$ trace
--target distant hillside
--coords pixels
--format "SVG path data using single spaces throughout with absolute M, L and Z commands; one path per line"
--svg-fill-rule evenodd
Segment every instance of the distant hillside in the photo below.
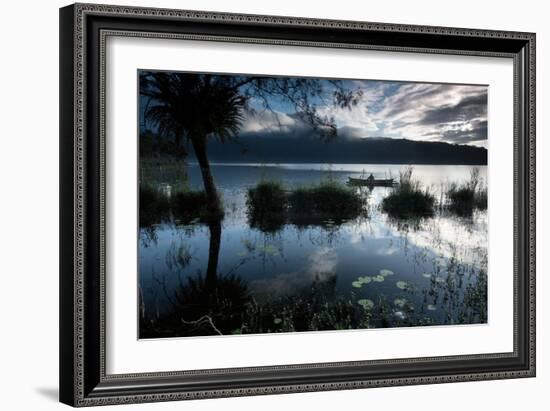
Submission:
M 403 139 L 381 138 L 366 138 L 362 139 L 336 138 L 333 142 L 325 143 L 314 137 L 308 138 L 300 138 L 283 136 L 264 138 L 241 136 L 237 142 L 228 142 L 222 144 L 212 139 L 208 144 L 208 151 L 210 160 L 216 162 L 255 162 L 278 163 L 355 163 L 404 164 L 445 164 L 468 165 L 487 165 L 487 152 L 485 148 L 463 145 L 457 145 L 440 142 L 425 142 Z

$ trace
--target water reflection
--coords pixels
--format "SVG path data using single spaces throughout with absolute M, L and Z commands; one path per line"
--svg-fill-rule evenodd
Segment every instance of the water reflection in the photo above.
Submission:
M 378 187 L 368 193 L 367 213 L 352 219 L 316 219 L 312 216 L 303 221 L 288 219 L 268 226 L 255 224 L 246 212 L 246 186 L 240 187 L 241 182 L 225 180 L 230 172 L 224 168 L 220 186 L 226 208 L 225 218 L 215 221 L 179 220 L 174 215 L 140 228 L 140 263 L 141 337 L 231 334 L 447 324 L 483 323 L 487 321 L 487 211 L 475 209 L 469 216 L 458 216 L 448 210 L 439 210 L 430 218 L 408 219 L 391 218 L 381 210 L 380 203 L 390 189 Z M 301 170 L 287 170 L 298 184 L 313 177 L 301 175 Z

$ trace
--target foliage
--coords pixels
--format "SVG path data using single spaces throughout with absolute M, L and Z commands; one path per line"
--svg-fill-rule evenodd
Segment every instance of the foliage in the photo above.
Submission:
M 169 218 L 170 203 L 169 199 L 153 187 L 145 185 L 140 185 L 139 198 L 139 217 L 140 227 L 147 227 L 165 220 Z
M 322 225 L 324 221 L 329 220 L 336 222 L 341 222 L 347 219 L 355 218 L 364 212 L 365 199 L 357 191 L 338 183 L 331 181 L 325 181 L 317 185 L 299 188 L 287 191 L 281 183 L 270 181 L 264 181 L 249 189 L 247 193 L 247 206 L 250 225 L 259 228 L 264 231 L 275 231 L 279 229 L 287 222 L 300 226 L 313 225 Z
M 405 170 L 400 172 L 399 184 L 382 202 L 382 209 L 392 217 L 397 218 L 413 218 L 433 215 L 434 210 L 435 198 L 428 189 L 422 189 L 420 182 L 412 178 L 413 168 L 410 167 Z
M 233 275 L 218 277 L 213 285 L 208 284 L 204 277 L 199 275 L 194 278 L 188 278 L 187 283 L 180 286 L 175 292 L 171 299 L 172 305 L 172 310 L 164 316 L 155 318 L 147 318 L 142 315 L 140 319 L 140 338 L 155 338 L 159 336 L 168 337 L 172 336 L 217 335 L 231 334 L 237 328 L 241 327 L 243 322 L 243 314 L 251 300 L 247 285 L 240 278 Z
M 271 298 L 260 303 L 251 298 L 246 284 L 236 276 L 220 277 L 214 288 L 208 288 L 202 277 L 198 276 L 180 288 L 176 293 L 171 313 L 155 318 L 147 318 L 142 314 L 140 321 L 140 338 L 153 338 L 175 336 L 264 333 L 369 328 L 370 313 L 372 306 L 365 300 L 354 301 L 350 299 L 333 297 L 336 277 L 332 276 L 324 281 L 317 280 L 297 294 Z
M 145 228 L 157 224 L 168 221 L 173 218 L 180 221 L 189 221 L 195 219 L 199 219 L 202 221 L 210 220 L 210 216 L 205 193 L 200 191 L 185 189 L 167 195 L 160 190 L 147 185 L 141 184 L 140 188 L 139 211 L 140 227 Z
M 280 183 L 272 181 L 264 181 L 253 187 L 248 189 L 246 202 L 248 211 L 250 226 L 258 228 L 265 232 L 270 232 L 279 230 L 285 222 L 285 215 L 288 205 L 288 201 L 287 196 L 283 187 Z
M 479 168 L 474 168 L 470 174 L 470 180 L 461 185 L 454 183 L 452 183 L 447 191 L 448 206 L 451 211 L 462 216 L 468 216 L 472 214 L 474 208 L 483 209 L 487 209 L 487 189 L 479 175 Z
M 312 215 L 324 217 L 343 218 L 343 219 L 356 217 L 363 211 L 364 201 L 362 197 L 356 190 L 334 182 L 324 182 L 317 186 L 307 187 L 301 187 L 291 192 L 289 198 L 290 212 L 295 217 Z

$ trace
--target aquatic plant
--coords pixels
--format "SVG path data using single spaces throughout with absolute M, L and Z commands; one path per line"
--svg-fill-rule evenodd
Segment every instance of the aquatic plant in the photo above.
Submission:
M 412 291 L 414 288 L 415 287 L 411 284 L 405 281 L 397 281 L 396 284 L 397 288 L 398 288 L 404 291 Z
M 213 209 L 207 206 L 207 199 L 204 191 L 186 190 L 175 192 L 171 197 L 171 209 L 176 220 L 188 222 L 196 218 L 202 221 L 207 221 L 220 218 L 224 215 L 221 206 L 212 211 Z
M 283 187 L 279 182 L 271 181 L 262 181 L 254 187 L 248 189 L 246 203 L 249 223 L 251 227 L 258 228 L 262 231 L 267 232 L 274 232 L 280 230 L 286 221 L 286 213 L 288 206 L 287 196 Z
M 382 269 L 381 271 L 380 269 L 380 276 L 381 274 L 384 278 L 385 277 L 389 276 L 394 275 L 394 272 L 390 270 L 386 269 Z
M 161 316 L 149 317 L 141 314 L 140 323 L 140 338 L 177 337 L 199 335 L 219 335 L 234 334 L 242 325 L 242 316 L 251 300 L 247 284 L 239 277 L 232 275 L 218 277 L 215 283 L 209 283 L 206 278 L 199 274 L 195 277 L 189 277 L 186 283 L 182 284 L 177 288 L 172 296 L 168 295 L 172 310 Z
M 199 221 L 209 221 L 223 218 L 223 213 L 212 214 L 207 206 L 206 197 L 204 191 L 184 189 L 169 193 L 145 184 L 140 185 L 139 210 L 139 219 L 141 228 L 145 228 L 171 220 L 173 218 L 180 221 L 189 222 L 195 219 Z
M 365 198 L 358 192 L 332 180 L 326 180 L 317 185 L 297 188 L 293 190 L 286 189 L 282 184 L 272 181 L 262 181 L 254 187 L 247 189 L 247 212 L 250 225 L 266 232 L 280 230 L 285 223 L 289 222 L 300 227 L 315 225 L 330 227 L 340 224 L 349 219 L 356 218 L 364 212 Z
M 329 181 L 325 181 L 316 186 L 306 187 L 300 187 L 294 190 L 290 193 L 288 198 L 289 202 L 291 217 L 297 218 L 301 216 L 309 216 L 328 217 L 344 219 L 357 217 L 363 211 L 364 201 L 363 197 L 354 190 L 341 184 Z
M 160 191 L 149 185 L 140 185 L 139 196 L 139 205 L 140 209 L 139 214 L 139 222 L 141 228 L 149 227 L 154 224 L 160 223 L 169 217 L 170 202 L 167 196 L 163 195 Z
M 356 280 L 352 282 L 352 286 L 356 288 L 360 288 L 364 285 L 370 283 L 372 280 L 373 282 L 373 277 L 365 276 L 360 276 Z
M 420 182 L 412 178 L 413 168 L 410 167 L 400 172 L 399 182 L 398 186 L 386 197 L 382 200 L 382 209 L 392 217 L 397 218 L 415 218 L 433 215 L 434 210 L 435 198 L 428 189 L 422 189 Z
M 357 301 L 357 305 L 358 304 L 364 308 L 366 310 L 370 310 L 374 307 L 374 303 L 372 300 L 368 299 L 361 299 Z
M 482 210 L 487 208 L 487 188 L 484 184 L 479 174 L 480 173 L 478 168 L 473 168 L 470 173 L 470 180 L 460 185 L 454 183 L 450 184 L 446 194 L 448 199 L 448 208 L 457 215 L 464 216 L 470 216 L 475 208 L 482 209 Z
M 281 213 L 284 212 L 288 204 L 287 197 L 284 188 L 281 183 L 273 181 L 262 181 L 254 187 L 248 189 L 247 194 L 247 204 L 249 211 L 257 215 L 277 213 Z

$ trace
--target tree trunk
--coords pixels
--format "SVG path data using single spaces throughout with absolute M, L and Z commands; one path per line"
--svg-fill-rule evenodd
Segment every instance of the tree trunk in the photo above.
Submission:
M 221 240 L 221 222 L 219 219 L 216 221 L 212 221 L 208 224 L 210 233 L 209 253 L 208 258 L 208 262 L 206 274 L 205 283 L 206 287 L 211 290 L 215 288 L 217 283 L 217 275 L 219 256 Z
M 192 143 L 198 163 L 200 168 L 207 201 L 207 207 L 209 216 L 209 219 L 220 219 L 223 215 L 223 211 L 221 207 L 221 203 L 219 197 L 211 171 L 206 151 L 206 137 L 199 136 L 191 138 Z

